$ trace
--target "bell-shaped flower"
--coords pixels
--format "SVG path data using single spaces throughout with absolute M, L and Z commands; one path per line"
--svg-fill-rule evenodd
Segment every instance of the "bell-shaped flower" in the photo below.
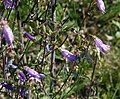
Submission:
M 103 0 L 97 0 L 97 5 L 100 11 L 104 14 L 105 12 L 105 6 Z
M 68 51 L 69 50 L 62 49 L 62 55 L 69 60 L 70 60 L 71 64 L 72 62 L 77 60 L 77 56 Z
M 2 32 L 4 36 L 6 41 L 8 44 L 8 45 L 12 45 L 13 40 L 14 42 L 14 37 L 13 33 L 11 29 L 8 25 L 6 21 L 3 21 L 1 22 L 3 26 L 2 28 Z
M 109 49 L 111 47 L 103 43 L 100 39 L 96 37 L 94 41 L 95 41 L 96 46 L 104 53 L 106 53 Z
M 37 79 L 43 78 L 46 76 L 44 74 L 40 74 L 36 71 L 35 70 L 30 68 L 26 66 L 25 67 L 26 72 L 27 71 L 29 75 L 33 77 L 38 81 L 40 81 Z
M 16 5 L 15 0 L 4 0 L 5 4 L 6 4 L 6 8 L 9 9 L 9 8 L 13 10 L 14 10 L 15 6 Z
M 1 85 L 7 89 L 9 90 L 13 90 L 14 88 L 14 87 L 10 85 L 5 82 L 2 82 Z
M 32 36 L 27 32 L 23 34 L 25 35 L 24 36 L 30 40 L 34 40 L 34 37 Z
M 20 77 L 21 80 L 26 80 L 26 76 L 21 70 L 17 69 L 17 72 Z

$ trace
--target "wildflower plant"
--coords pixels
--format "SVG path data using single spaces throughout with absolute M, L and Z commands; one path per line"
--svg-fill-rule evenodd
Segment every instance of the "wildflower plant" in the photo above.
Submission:
M 120 5 L 116 0 L 111 1 L 103 0 L 67 0 L 2 0 L 0 3 L 0 20 L 0 61 L 0 96 L 3 96 L 5 98 L 11 98 L 16 99 L 20 98 L 35 99 L 77 99 L 102 98 L 115 99 L 119 98 L 119 83 L 120 79 L 119 74 L 119 65 L 117 61 L 119 60 L 118 55 L 119 57 L 119 40 L 114 36 L 114 32 L 118 31 L 119 24 L 119 16 L 118 14 Z M 118 22 L 116 23 L 118 27 L 116 27 L 111 23 L 113 19 Z M 112 36 L 113 40 L 108 38 Z

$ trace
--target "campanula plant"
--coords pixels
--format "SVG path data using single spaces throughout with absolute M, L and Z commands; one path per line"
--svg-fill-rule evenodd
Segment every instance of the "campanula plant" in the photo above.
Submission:
M 119 24 L 119 11 L 120 5 L 117 1 L 119 0 L 2 0 L 0 3 L 0 43 L 1 48 L 0 49 L 0 83 L 0 92 L 0 97 L 7 99 L 11 98 L 14 99 L 60 99 L 92 99 L 96 98 L 100 99 L 104 98 L 111 99 L 115 99 L 119 98 L 120 91 L 119 90 L 119 83 L 120 79 L 119 74 L 119 54 L 115 55 L 117 52 L 119 53 L 119 38 L 116 38 L 115 34 L 118 30 Z M 113 19 L 118 22 L 116 23 L 118 27 L 111 23 Z M 99 10 L 100 14 L 97 13 Z M 112 37 L 112 39 L 109 38 Z

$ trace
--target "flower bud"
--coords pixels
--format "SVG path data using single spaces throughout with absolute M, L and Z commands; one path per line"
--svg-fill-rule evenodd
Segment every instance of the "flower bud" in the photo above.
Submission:
M 101 0 L 97 0 L 97 5 L 100 11 L 104 14 L 105 12 L 105 6 L 103 1 Z
M 32 36 L 27 32 L 23 35 L 30 40 L 34 40 L 34 37 Z

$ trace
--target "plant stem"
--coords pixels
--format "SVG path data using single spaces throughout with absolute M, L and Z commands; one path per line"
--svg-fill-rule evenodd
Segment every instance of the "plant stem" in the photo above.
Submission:
M 24 41 L 23 32 L 23 28 L 21 24 L 20 15 L 19 11 L 17 11 L 17 16 L 18 26 L 20 33 L 20 37 L 21 47 L 21 51 L 23 55 L 24 53 Z M 23 63 L 26 63 L 26 56 L 24 54 L 23 59 Z
M 91 82 L 93 82 L 93 80 L 95 72 L 97 62 L 98 56 L 96 54 L 95 59 L 95 61 L 92 74 L 91 77 Z
M 31 99 L 31 91 L 29 86 L 28 91 L 28 95 L 27 99 Z
M 57 31 L 56 30 L 56 8 L 55 10 L 56 6 L 56 0 L 51 0 L 52 11 L 52 15 L 53 27 L 53 32 Z M 55 77 L 55 52 L 54 50 L 51 54 L 51 59 L 50 72 L 51 78 L 52 78 Z M 51 79 L 50 82 L 50 93 L 52 94 L 54 83 L 55 82 Z M 53 35 L 51 35 L 51 43 L 54 43 L 55 41 L 55 36 Z M 54 44 L 52 48 L 53 50 L 54 48 Z

